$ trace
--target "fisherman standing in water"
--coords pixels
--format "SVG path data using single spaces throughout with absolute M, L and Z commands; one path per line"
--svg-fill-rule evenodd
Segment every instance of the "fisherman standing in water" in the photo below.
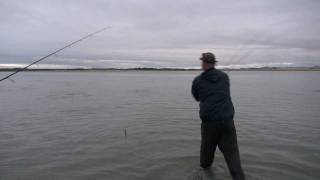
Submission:
M 201 59 L 203 72 L 193 80 L 192 89 L 192 94 L 196 101 L 200 101 L 200 118 L 202 122 L 201 125 L 201 141 L 200 162 L 200 166 L 205 169 L 209 169 L 213 162 L 216 148 L 217 145 L 223 154 L 228 167 L 233 179 L 236 180 L 241 180 L 245 179 L 241 165 L 237 141 L 236 131 L 233 120 L 234 116 L 234 109 L 230 94 L 230 84 L 228 74 L 214 68 L 217 62 L 214 54 L 209 52 L 207 53 L 203 53 Z

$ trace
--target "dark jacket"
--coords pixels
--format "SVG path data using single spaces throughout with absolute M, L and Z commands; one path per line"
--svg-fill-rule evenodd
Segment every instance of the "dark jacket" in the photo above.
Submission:
M 217 69 L 212 68 L 203 72 L 193 80 L 192 89 L 192 94 L 195 99 L 200 102 L 200 112 L 199 112 L 201 120 L 205 122 L 206 121 L 230 120 L 232 120 L 234 116 L 234 107 L 231 99 L 230 92 L 230 85 L 229 78 L 227 74 Z

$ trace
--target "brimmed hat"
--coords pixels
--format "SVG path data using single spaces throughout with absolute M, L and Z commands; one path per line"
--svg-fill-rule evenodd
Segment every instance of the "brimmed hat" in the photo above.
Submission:
M 202 57 L 200 57 L 200 60 L 206 62 L 206 63 L 210 63 L 215 64 L 217 62 L 214 54 L 210 52 L 206 52 L 208 53 L 202 53 Z

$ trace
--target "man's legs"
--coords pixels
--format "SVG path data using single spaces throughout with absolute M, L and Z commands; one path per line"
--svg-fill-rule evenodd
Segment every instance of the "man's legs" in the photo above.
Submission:
M 233 120 L 228 120 L 230 121 L 225 121 L 222 126 L 222 135 L 219 141 L 218 145 L 223 154 L 230 172 L 234 180 L 243 180 L 245 179 L 243 171 L 241 165 L 237 140 L 236 131 Z
M 200 166 L 203 168 L 207 168 L 211 166 L 214 159 L 215 151 L 216 147 L 218 143 L 219 137 L 219 124 L 216 122 L 202 122 L 201 125 L 201 141 L 200 160 Z

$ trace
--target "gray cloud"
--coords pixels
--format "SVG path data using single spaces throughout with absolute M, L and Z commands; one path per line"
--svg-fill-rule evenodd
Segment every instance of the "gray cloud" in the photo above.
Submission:
M 111 60 L 117 60 L 124 65 L 165 67 L 164 66 L 180 67 L 198 66 L 198 57 L 202 51 L 214 51 L 220 60 L 220 65 L 241 64 L 274 63 L 291 63 L 299 65 L 320 65 L 320 47 L 320 27 L 319 23 L 320 1 L 284 0 L 279 1 L 273 0 L 268 1 L 252 0 L 244 2 L 240 1 L 219 1 L 207 0 L 203 1 L 195 0 L 186 1 L 178 0 L 173 2 L 167 0 L 159 1 L 145 0 L 111 1 L 95 0 L 90 1 L 80 0 L 30 0 L 26 1 L 18 0 L 5 0 L 0 2 L 0 42 L 0 64 L 8 64 L 27 63 L 93 31 L 109 25 L 113 28 L 76 45 L 47 60 L 46 63 L 84 66 L 103 67 L 116 66 L 116 62 L 110 63 Z

